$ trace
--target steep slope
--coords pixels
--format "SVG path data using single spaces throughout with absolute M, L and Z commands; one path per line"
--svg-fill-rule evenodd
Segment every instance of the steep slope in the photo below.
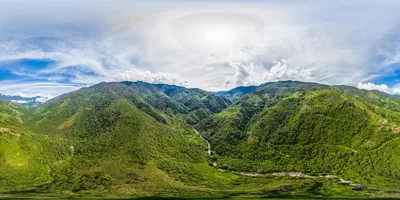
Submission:
M 286 183 L 285 178 L 274 177 L 255 179 L 217 170 L 210 166 L 206 152 L 206 144 L 185 121 L 185 115 L 171 115 L 166 111 L 173 106 L 161 107 L 156 102 L 166 102 L 167 98 L 161 93 L 157 93 L 159 101 L 152 101 L 154 85 L 147 86 L 122 83 L 104 83 L 92 87 L 83 89 L 60 97 L 49 102 L 38 109 L 32 118 L 36 122 L 35 131 L 48 136 L 50 141 L 63 141 L 47 149 L 49 157 L 54 161 L 49 165 L 51 181 L 43 185 L 41 190 L 52 191 L 69 190 L 75 192 L 105 192 L 109 191 L 120 194 L 135 194 L 150 195 L 168 193 L 187 194 L 241 194 L 249 192 L 254 192 L 262 194 L 286 194 L 290 192 L 304 192 L 318 184 L 318 190 L 322 190 L 327 187 L 338 188 L 344 192 L 352 189 L 341 185 L 330 186 L 335 181 L 323 180 L 292 180 L 289 189 L 285 187 Z M 183 97 L 182 92 L 193 92 L 192 88 L 185 91 L 180 91 L 171 97 Z M 206 93 L 205 97 L 211 96 Z
M 257 92 L 248 94 L 240 99 L 233 105 L 224 111 L 204 120 L 196 126 L 212 145 L 215 153 L 213 159 L 217 161 L 219 167 L 241 171 L 257 171 L 261 172 L 282 171 L 297 171 L 312 175 L 317 174 L 328 174 L 339 175 L 354 182 L 358 182 L 371 187 L 383 187 L 389 189 L 393 189 L 399 186 L 400 175 L 396 163 L 400 161 L 398 145 L 400 119 L 400 101 L 395 97 L 376 91 L 371 92 L 345 86 L 329 86 L 312 83 L 293 82 L 289 81 L 263 84 L 257 88 Z
M 150 90 L 147 97 L 141 87 L 130 86 L 122 83 L 103 83 L 58 97 L 39 107 L 33 114 L 17 105 L 6 102 L 1 102 L 1 122 L 0 155 L 3 161 L 0 165 L 0 191 L 39 189 L 47 191 L 70 190 L 75 192 L 111 189 L 125 193 L 142 193 L 167 190 L 171 188 L 175 190 L 193 190 L 181 182 L 181 179 L 187 182 L 193 181 L 193 177 L 202 176 L 198 171 L 196 176 L 189 169 L 203 168 L 207 171 L 213 170 L 208 164 L 204 146 L 192 129 L 184 123 L 182 117 L 172 115 L 167 109 L 179 113 L 183 107 L 167 96 Z M 186 170 L 188 173 L 177 173 L 176 170 Z M 171 177 L 168 173 L 177 175 Z M 25 118 L 30 120 L 25 123 Z
M 195 88 L 186 88 L 178 86 L 162 84 L 151 84 L 143 82 L 123 82 L 123 84 L 129 86 L 136 91 L 139 96 L 145 97 L 144 100 L 156 108 L 177 114 L 185 114 L 186 121 L 190 124 L 194 124 L 216 113 L 220 112 L 232 103 L 227 99 L 203 90 Z
M 33 133 L 29 127 L 32 125 L 29 120 L 29 112 L 16 104 L 0 100 L 0 192 L 3 191 L 23 189 L 28 189 L 38 185 L 38 183 L 46 183 L 49 179 L 48 170 L 47 166 L 43 165 L 46 161 L 46 156 L 43 150 L 47 143 L 45 138 Z
M 74 191 L 94 190 L 119 186 L 115 190 L 122 189 L 127 186 L 132 190 L 148 179 L 155 179 L 155 177 L 144 176 L 146 170 L 158 170 L 170 183 L 172 188 L 174 179 L 169 177 L 166 173 L 160 170 L 161 166 L 165 168 L 176 165 L 193 165 L 199 163 L 207 167 L 207 159 L 203 149 L 204 144 L 198 142 L 194 133 L 190 127 L 181 123 L 182 119 L 171 116 L 164 112 L 165 109 L 174 109 L 177 113 L 181 107 L 160 93 L 152 102 L 144 93 L 154 93 L 141 90 L 142 88 L 124 84 L 114 83 L 104 83 L 59 97 L 39 108 L 35 114 L 34 118 L 36 125 L 35 131 L 49 136 L 51 140 L 61 140 L 68 150 L 63 153 L 58 150 L 52 154 L 63 154 L 51 167 L 52 183 L 46 187 L 58 189 L 62 188 Z

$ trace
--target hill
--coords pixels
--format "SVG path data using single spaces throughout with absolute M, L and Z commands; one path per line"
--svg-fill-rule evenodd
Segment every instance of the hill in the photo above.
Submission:
M 399 160 L 399 148 L 400 102 L 397 98 L 381 92 L 361 90 L 346 86 L 329 86 L 312 83 L 286 81 L 288 82 L 267 83 L 258 87 L 256 92 L 245 95 L 227 109 L 204 120 L 195 126 L 213 146 L 214 153 L 213 158 L 220 168 L 239 171 L 248 171 L 257 172 L 296 171 L 311 175 L 337 175 L 369 187 L 382 188 L 393 190 L 399 186 L 400 175 L 396 164 Z
M 46 144 L 45 138 L 33 133 L 30 129 L 33 125 L 30 121 L 30 114 L 28 110 L 14 103 L 0 100 L 0 181 L 0 191 L 6 191 L 24 189 L 30 189 L 37 186 L 36 182 L 42 182 L 48 180 L 48 170 L 47 166 L 42 165 L 44 160 L 46 160 L 43 149 Z
M 159 86 L 142 83 L 125 83 L 103 83 L 58 97 L 37 108 L 33 113 L 13 103 L 1 101 L 2 107 L 0 124 L 1 128 L 0 141 L 3 145 L 0 152 L 4 161 L 0 165 L 0 188 L 1 192 L 30 190 L 52 192 L 62 191 L 104 193 L 111 191 L 115 194 L 126 194 L 147 195 L 157 193 L 179 192 L 183 194 L 187 191 L 210 190 L 205 187 L 191 186 L 191 182 L 206 182 L 216 174 L 214 169 L 208 165 L 204 142 L 198 137 L 190 126 L 185 123 L 186 117 L 191 112 L 202 107 L 201 103 L 212 102 L 208 97 L 214 95 L 198 90 L 192 91 L 202 93 L 192 98 L 203 97 L 198 101 L 193 101 L 201 105 L 195 105 L 180 103 L 166 95 Z M 225 178 L 220 178 L 219 182 L 224 182 Z M 176 95 L 183 96 L 180 90 Z
M 386 195 L 390 193 L 378 193 L 374 190 L 363 190 L 342 182 L 337 178 L 318 177 L 325 174 L 336 175 L 372 188 L 387 191 L 396 191 L 397 131 L 399 120 L 399 100 L 383 93 L 366 91 L 344 86 L 328 86 L 311 83 L 291 82 L 268 83 L 257 87 L 255 92 L 250 92 L 232 103 L 225 98 L 199 89 L 190 89 L 177 86 L 139 82 L 123 82 L 119 83 L 102 83 L 57 97 L 31 111 L 11 102 L 0 101 L 0 192 L 7 194 L 23 194 L 67 196 L 75 195 L 121 197 L 134 196 L 210 196 L 214 197 L 243 195 L 268 197 L 288 195 L 325 196 L 357 196 Z M 294 170 L 308 176 L 284 176 L 267 172 L 286 172 Z M 209 141 L 214 155 L 207 155 Z M 200 136 L 192 126 L 200 131 Z M 316 175 L 312 179 L 308 175 Z

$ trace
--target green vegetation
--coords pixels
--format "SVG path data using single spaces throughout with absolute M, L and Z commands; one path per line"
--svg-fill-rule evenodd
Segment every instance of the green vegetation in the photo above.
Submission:
M 26 109 L 13 103 L 0 101 L 0 191 L 5 198 L 14 197 L 48 198 L 55 197 L 107 197 L 111 198 L 156 196 L 163 197 L 191 197 L 202 196 L 215 198 L 232 197 L 318 197 L 322 198 L 341 197 L 365 197 L 396 196 L 400 175 L 398 171 L 400 132 L 400 101 L 384 93 L 363 91 L 342 85 L 333 87 L 310 83 L 290 82 L 269 83 L 256 87 L 257 91 L 245 93 L 232 104 L 227 98 L 198 89 L 189 89 L 176 86 L 138 82 L 104 83 L 63 95 L 35 108 Z M 260 177 L 245 176 L 236 172 L 222 171 L 217 168 L 254 172 L 297 171 L 312 175 L 337 175 L 369 188 L 356 188 L 329 178 L 311 178 L 267 175 Z M 207 143 L 193 130 L 192 125 L 211 143 L 213 154 L 210 158 L 207 154 Z
M 387 190 L 398 190 L 400 177 L 398 168 L 399 154 L 399 114 L 400 102 L 397 98 L 375 91 L 371 92 L 344 86 L 327 86 L 310 83 L 290 82 L 267 83 L 259 87 L 256 93 L 246 95 L 225 111 L 215 115 L 203 121 L 196 126 L 214 147 L 214 154 L 213 159 L 223 168 L 244 171 L 270 172 L 279 171 L 296 171 L 311 175 L 320 175 L 333 174 L 371 188 L 377 188 Z M 228 114 L 224 114 L 227 110 L 241 110 Z

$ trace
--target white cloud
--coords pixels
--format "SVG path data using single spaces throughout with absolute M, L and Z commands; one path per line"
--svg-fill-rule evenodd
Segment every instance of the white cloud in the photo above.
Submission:
M 118 81 L 143 81 L 151 83 L 161 83 L 172 84 L 183 85 L 185 84 L 180 77 L 177 76 L 169 73 L 160 72 L 156 73 L 153 73 L 149 71 L 141 71 L 137 69 L 134 69 L 123 72 L 117 73 L 113 79 L 113 80 Z
M 45 102 L 52 98 L 51 96 L 40 96 L 40 97 L 35 99 L 36 102 L 44 103 Z
M 370 8 L 367 1 L 364 9 L 369 14 L 358 19 L 357 3 L 346 5 L 355 12 L 342 12 L 340 6 L 347 3 L 341 2 L 336 5 L 310 4 L 306 2 L 302 5 L 295 3 L 282 3 L 257 5 L 253 7 L 245 5 L 220 7 L 216 6 L 159 10 L 150 17 L 141 22 L 136 21 L 141 14 L 132 14 L 128 16 L 136 20 L 120 20 L 121 28 L 127 25 L 132 28 L 140 43 L 138 55 L 148 66 L 153 71 L 166 71 L 188 79 L 188 86 L 214 90 L 225 89 L 244 84 L 258 84 L 268 81 L 285 80 L 290 79 L 312 81 L 330 84 L 345 84 L 354 85 L 376 73 L 380 68 L 371 62 L 375 55 L 376 47 L 376 42 L 387 34 L 392 25 L 390 20 L 397 18 L 390 9 L 386 11 L 387 15 L 377 16 L 382 11 L 378 6 L 375 10 Z M 202 31 L 218 32 L 214 36 L 204 35 Z M 379 21 L 372 30 L 369 21 Z M 222 35 L 227 36 L 220 42 L 215 41 Z M 282 63 L 283 58 L 288 63 Z
M 12 100 L 10 101 L 16 103 L 20 104 L 24 104 L 28 103 L 28 101 L 22 100 Z
M 19 91 L 17 92 L 12 94 L 12 96 L 16 96 L 25 97 L 29 97 L 27 95 Z
M 86 2 L 78 6 L 66 1 L 54 2 L 42 0 L 38 3 L 25 2 L 25 8 L 20 8 L 10 1 L 0 12 L 5 16 L 9 16 L 10 21 L 0 16 L 0 26 L 5 27 L 0 33 L 0 62 L 21 59 L 47 59 L 57 61 L 53 64 L 32 74 L 24 74 L 35 79 L 46 80 L 50 83 L 36 82 L 28 92 L 22 83 L 13 83 L 11 88 L 6 82 L 0 82 L 0 92 L 27 92 L 31 95 L 43 94 L 52 96 L 79 88 L 83 85 L 90 85 L 103 81 L 141 80 L 149 82 L 174 84 L 213 90 L 227 89 L 240 85 L 253 85 L 269 81 L 288 80 L 312 81 L 330 84 L 343 84 L 356 85 L 360 82 L 362 88 L 375 88 L 366 83 L 387 65 L 399 62 L 398 56 L 400 40 L 391 40 L 398 15 L 394 5 L 400 5 L 394 1 L 381 1 L 378 7 L 374 1 L 340 1 L 333 3 L 326 1 L 282 1 L 271 3 L 195 3 L 178 6 L 156 3 L 150 5 L 127 2 L 116 5 L 108 1 Z M 381 90 L 392 90 L 381 85 L 376 87 Z M 70 76 L 67 84 L 63 83 L 66 75 Z M 377 57 L 382 57 L 382 61 L 377 62 Z M 39 9 L 45 4 L 47 9 Z
M 400 85 L 396 85 L 392 87 L 387 87 L 389 86 L 385 84 L 381 84 L 379 85 L 368 82 L 364 82 L 366 83 L 359 83 L 357 87 L 360 89 L 371 90 L 377 90 L 390 94 L 400 94 Z
M 8 95 L 23 94 L 23 97 L 34 97 L 39 96 L 43 97 L 43 101 L 45 99 L 50 99 L 61 94 L 73 91 L 78 89 L 83 86 L 79 85 L 75 85 L 59 83 L 47 82 L 40 82 L 24 83 L 20 83 L 13 81 L 0 81 L 0 90 L 3 94 Z
M 299 68 L 291 67 L 289 62 L 284 59 L 280 60 L 282 61 L 273 62 L 269 67 L 265 66 L 258 66 L 251 63 L 248 65 L 238 62 L 231 62 L 230 66 L 236 70 L 234 76 L 228 78 L 225 82 L 225 86 L 230 87 L 234 87 L 238 85 L 258 85 L 265 82 L 271 82 L 287 80 L 312 81 L 314 73 L 318 69 L 312 66 L 308 66 L 303 68 Z
M 359 89 L 372 90 L 377 90 L 385 92 L 390 93 L 389 91 L 390 91 L 388 86 L 386 84 L 382 84 L 378 85 L 371 83 L 367 82 L 369 83 L 359 83 L 358 86 Z

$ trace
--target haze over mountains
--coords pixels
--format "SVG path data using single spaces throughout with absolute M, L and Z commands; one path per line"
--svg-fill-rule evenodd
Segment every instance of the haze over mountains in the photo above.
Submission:
M 48 100 L 48 98 L 46 97 L 40 96 L 30 97 L 26 97 L 18 95 L 5 95 L 0 93 L 0 100 L 5 100 L 13 102 L 20 104 L 38 103 L 42 103 Z
M 285 81 L 263 84 L 257 87 L 243 87 L 226 92 L 212 93 L 199 89 L 192 89 L 170 85 L 139 82 L 122 82 L 102 83 L 57 97 L 29 110 L 12 102 L 0 101 L 0 192 L 39 192 L 43 194 L 130 195 L 162 196 L 167 195 L 183 196 L 188 195 L 216 196 L 237 195 L 264 196 L 296 195 L 357 196 L 373 197 L 394 195 L 390 191 L 398 191 L 400 176 L 397 165 L 399 159 L 400 99 L 382 92 L 361 90 L 346 86 L 330 86 L 313 83 Z M 285 173 L 294 171 L 307 175 L 281 176 L 273 173 L 280 172 Z M 340 180 L 336 176 L 356 183 L 357 187 Z

